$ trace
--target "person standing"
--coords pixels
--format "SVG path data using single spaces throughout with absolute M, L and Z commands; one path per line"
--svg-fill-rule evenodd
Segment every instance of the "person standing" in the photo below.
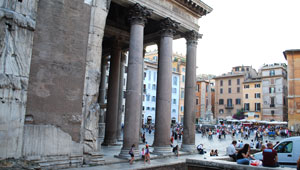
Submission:
M 268 143 L 267 146 L 267 148 L 263 150 L 263 160 L 262 162 L 263 166 L 268 167 L 277 167 L 279 166 L 278 161 L 277 151 L 273 149 L 273 145 L 272 143 Z
M 129 152 L 129 153 L 131 157 L 130 164 L 133 164 L 134 158 L 134 149 L 135 145 L 134 143 L 131 147 L 131 148 Z
M 150 155 L 149 146 L 150 145 L 146 144 L 145 154 L 145 158 L 144 163 L 147 162 L 150 164 Z

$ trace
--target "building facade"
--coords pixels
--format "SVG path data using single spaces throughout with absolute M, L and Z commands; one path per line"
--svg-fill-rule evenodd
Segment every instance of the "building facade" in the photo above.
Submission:
M 254 69 L 250 66 L 236 66 L 238 67 L 233 67 L 231 72 L 218 76 L 214 78 L 215 82 L 215 112 L 216 118 L 220 120 L 225 119 L 230 119 L 236 114 L 242 111 L 243 111 L 243 84 L 244 80 L 252 77 L 256 77 L 257 73 L 255 69 Z
M 243 107 L 244 115 L 247 120 L 253 120 L 253 119 L 257 120 L 261 120 L 262 118 L 262 113 L 261 115 L 262 109 L 262 93 L 261 78 L 252 78 L 243 82 Z
M 276 63 L 274 64 L 265 65 L 261 68 L 262 90 L 263 103 L 262 107 L 263 111 L 262 112 L 262 119 L 265 120 L 272 121 L 270 120 L 283 121 L 288 121 L 287 110 L 287 72 L 287 68 L 286 64 L 280 63 Z
M 145 77 L 144 80 L 145 93 L 143 103 L 143 123 L 146 124 L 153 124 L 155 121 L 155 109 L 156 105 L 157 81 L 157 58 L 157 52 L 155 53 L 149 52 L 151 53 L 146 53 L 144 63 L 145 63 L 144 68 Z M 172 75 L 172 85 L 171 116 L 171 120 L 173 123 L 178 122 L 179 112 L 179 94 L 180 96 L 179 89 L 180 91 L 179 84 L 179 80 L 180 76 L 179 73 L 173 70 Z
M 290 130 L 299 132 L 300 130 L 300 49 L 295 49 L 297 50 L 288 50 L 284 51 L 284 56 L 288 63 L 288 113 L 288 125 Z

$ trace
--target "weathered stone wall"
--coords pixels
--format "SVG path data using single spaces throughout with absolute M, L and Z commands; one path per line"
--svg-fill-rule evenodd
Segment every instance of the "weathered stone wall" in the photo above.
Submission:
M 100 77 L 102 50 L 102 42 L 104 34 L 104 30 L 110 2 L 109 0 L 93 0 L 91 6 L 92 4 L 91 15 L 91 20 L 89 30 L 89 34 L 87 54 L 85 78 L 83 96 L 83 103 L 82 112 L 83 116 L 82 129 L 82 134 L 84 146 L 84 152 L 89 152 L 98 150 L 97 142 L 98 134 L 98 123 L 99 117 L 100 107 L 97 101 L 99 95 Z
M 53 126 L 70 135 L 73 141 L 79 143 L 81 138 L 82 110 L 82 100 L 87 50 L 87 46 L 90 21 L 91 7 L 82 0 L 40 0 L 38 6 L 37 24 L 34 37 L 33 50 L 28 91 L 28 101 L 26 113 L 26 119 L 25 123 L 30 123 L 36 126 L 43 126 L 45 132 L 47 132 L 45 125 L 51 125 L 50 132 Z M 36 137 L 30 138 L 31 142 L 36 142 L 37 146 L 43 142 Z M 47 138 L 55 137 L 55 135 L 46 135 Z M 31 136 L 29 133 L 35 131 L 28 131 L 27 135 Z
M 27 97 L 27 91 L 32 50 L 32 45 L 35 26 L 36 13 L 38 0 L 25 0 L 21 1 L 15 0 L 0 0 L 0 157 L 3 158 L 13 157 L 17 158 L 21 156 L 23 129 L 26 105 Z
M 23 145 L 22 154 L 26 156 L 28 158 L 35 156 L 35 158 L 38 158 L 44 156 L 61 155 L 59 156 L 65 155 L 69 156 L 74 155 L 78 155 L 82 154 L 83 149 L 82 145 L 73 141 L 72 140 L 70 135 L 64 132 L 60 129 L 54 126 L 50 125 L 25 125 L 24 128 L 24 135 L 23 139 L 24 143 Z M 35 142 L 32 141 L 34 140 Z

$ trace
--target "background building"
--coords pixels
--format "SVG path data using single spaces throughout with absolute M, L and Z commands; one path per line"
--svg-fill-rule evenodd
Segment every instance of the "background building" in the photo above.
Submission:
M 291 130 L 300 132 L 300 50 L 298 49 L 296 50 L 288 50 L 284 51 L 284 55 L 288 63 L 288 125 Z
M 153 50 L 155 51 L 150 51 L 146 52 L 144 62 L 144 83 L 145 91 L 143 103 L 143 123 L 154 123 L 155 121 L 156 94 L 156 90 L 158 61 L 158 55 L 157 50 Z M 173 123 L 180 122 L 180 93 L 180 87 L 184 87 L 184 75 L 180 75 L 185 73 L 185 68 L 182 60 L 184 57 L 178 54 L 173 55 L 172 70 L 172 88 L 171 111 L 171 119 Z M 183 100 L 182 98 L 182 103 L 184 103 Z
M 243 84 L 243 98 L 244 114 L 246 119 L 251 120 L 255 119 L 256 120 L 261 120 L 262 102 L 262 95 L 261 78 L 257 77 L 258 78 L 252 78 L 244 81 Z
M 287 93 L 287 73 L 286 68 L 287 68 L 286 64 L 280 63 L 273 63 L 275 64 L 264 65 L 261 69 L 262 82 L 262 86 L 263 106 L 262 119 L 265 120 L 287 121 L 287 99 L 286 101 Z
M 250 66 L 236 66 L 238 67 L 233 67 L 231 72 L 215 77 L 215 110 L 216 118 L 219 119 L 231 119 L 235 113 L 236 114 L 244 109 L 243 108 L 242 102 L 243 96 L 243 83 L 245 79 L 248 79 L 252 77 L 256 77 L 257 73 L 255 69 L 254 69 Z

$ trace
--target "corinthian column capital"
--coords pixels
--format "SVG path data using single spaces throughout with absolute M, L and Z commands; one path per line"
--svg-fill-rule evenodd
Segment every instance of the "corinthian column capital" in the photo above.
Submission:
M 185 39 L 187 40 L 187 44 L 193 45 L 197 45 L 197 42 L 200 37 L 201 39 L 203 35 L 198 33 L 199 32 L 197 32 L 193 30 L 188 32 L 185 34 Z
M 177 28 L 178 30 L 178 25 L 181 24 L 173 20 L 168 17 L 166 18 L 162 20 L 161 20 L 160 24 L 161 30 L 161 34 L 162 36 L 166 36 L 173 37 L 173 36 L 176 32 Z
M 132 24 L 137 24 L 142 25 L 144 26 L 147 22 L 147 18 L 150 17 L 153 11 L 142 6 L 138 3 L 137 3 L 131 7 L 129 11 L 129 20 L 131 23 Z

